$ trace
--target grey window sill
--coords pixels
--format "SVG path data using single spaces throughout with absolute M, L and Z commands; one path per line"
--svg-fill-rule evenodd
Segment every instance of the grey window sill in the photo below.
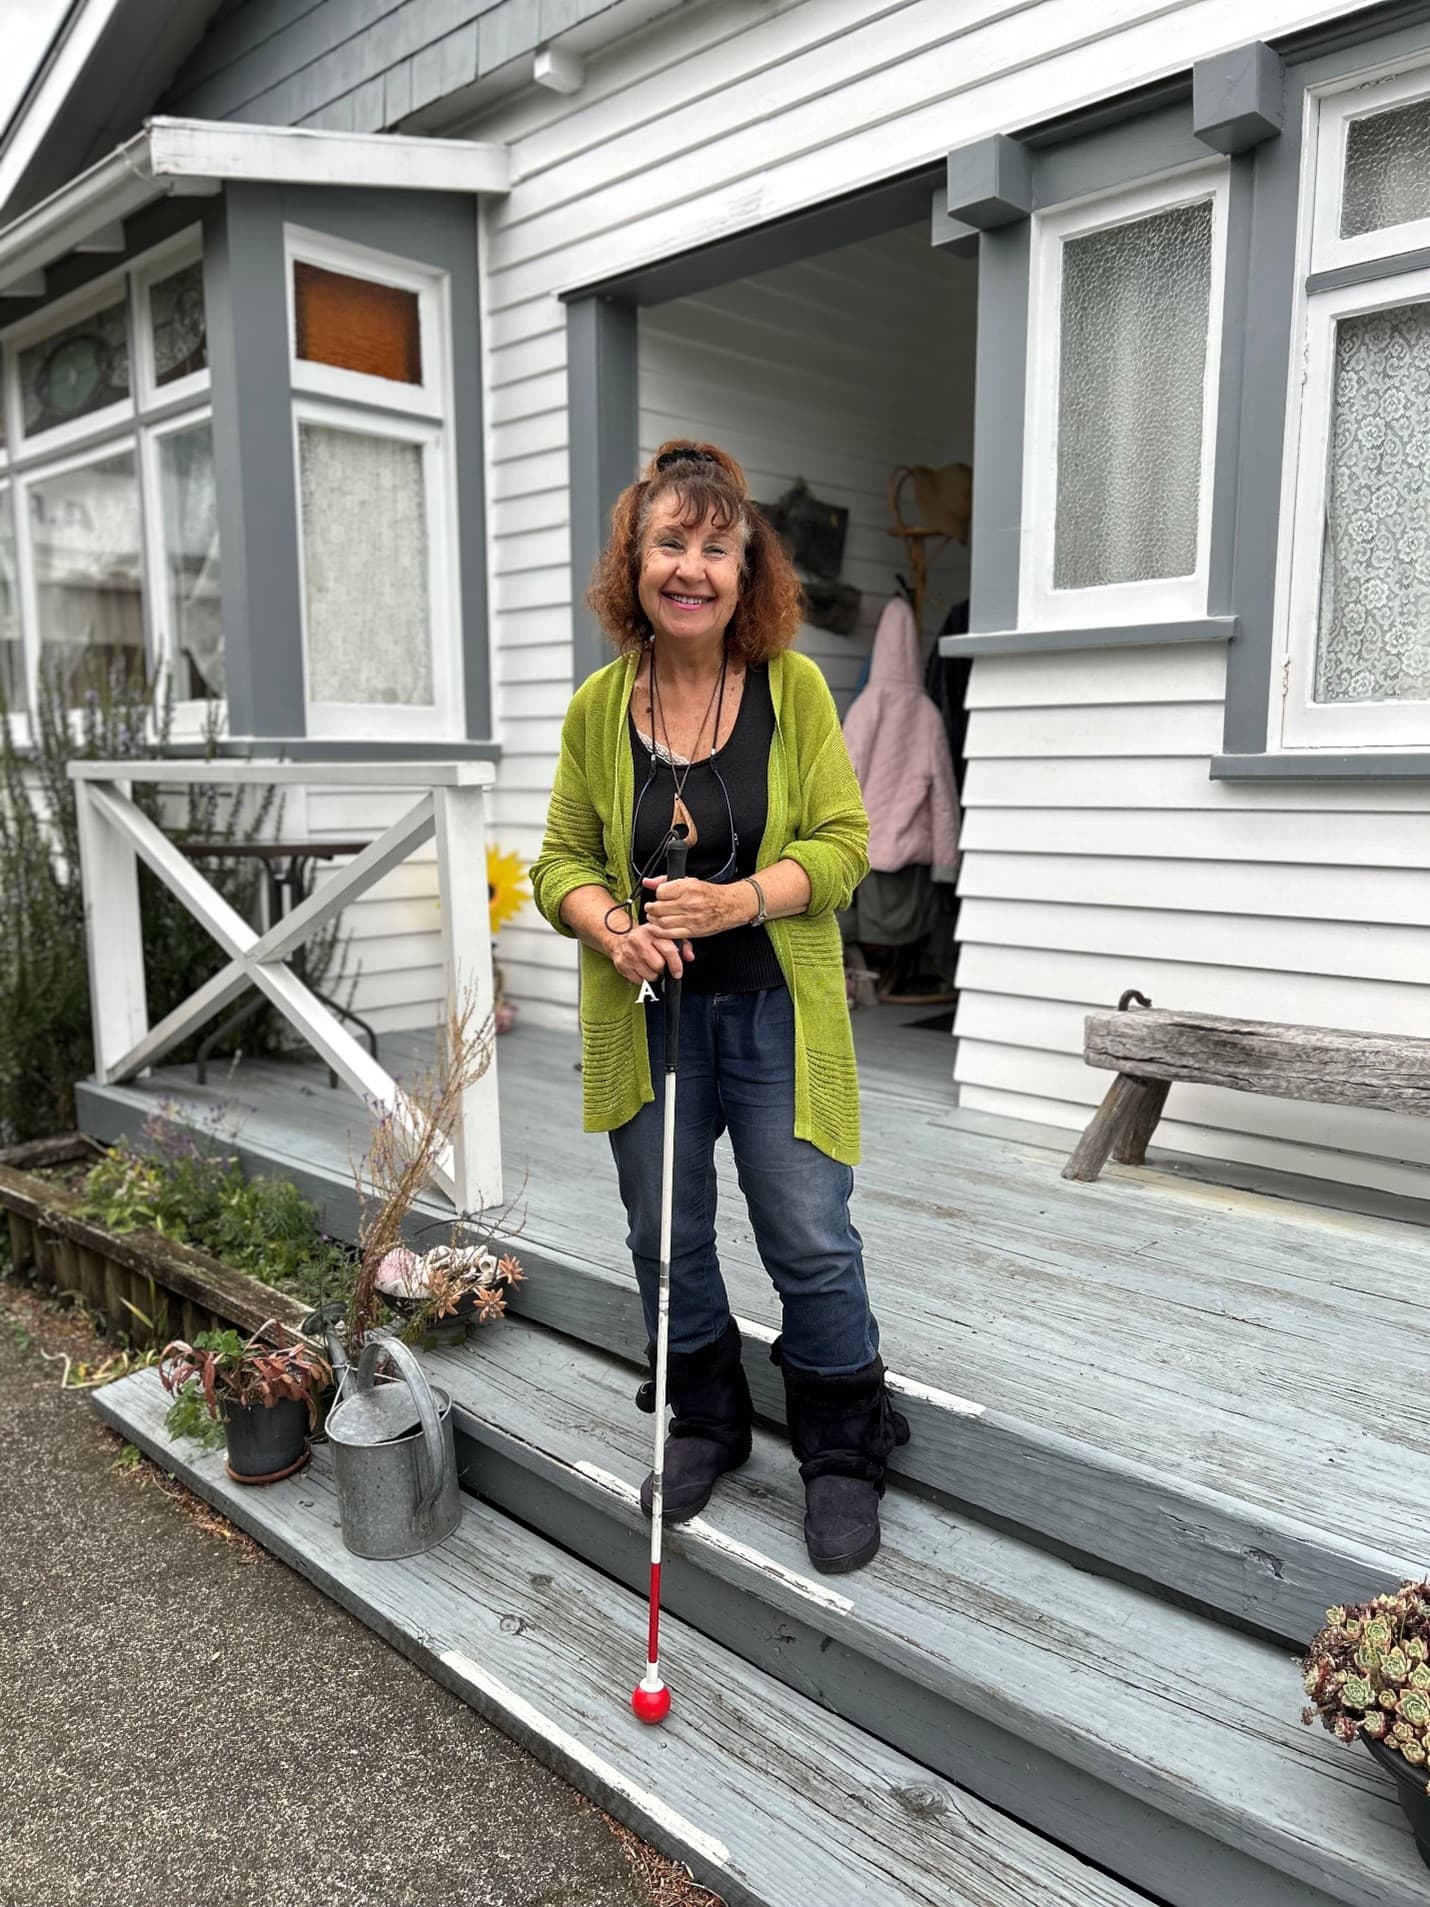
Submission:
M 293 761 L 357 761 L 500 760 L 502 753 L 501 743 L 493 740 L 470 740 L 422 741 L 414 739 L 389 742 L 340 738 L 322 739 L 299 737 L 262 738 L 241 737 L 220 739 L 216 750 L 222 759 Z M 191 759 L 205 754 L 203 742 L 171 744 L 166 753 Z
M 1214 780 L 1430 780 L 1430 751 L 1396 750 L 1370 750 L 1345 753 L 1313 750 L 1263 754 L 1224 755 L 1211 758 L 1210 778 Z
M 1034 654 L 1115 648 L 1142 648 L 1233 641 L 1238 633 L 1236 617 L 1210 617 L 1204 619 L 1079 628 L 1005 631 L 949 636 L 940 639 L 940 652 L 947 657 L 972 657 L 982 655 Z

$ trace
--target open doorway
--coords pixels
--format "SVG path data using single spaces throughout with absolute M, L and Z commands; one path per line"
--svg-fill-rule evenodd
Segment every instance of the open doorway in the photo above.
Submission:
M 685 435 L 720 443 L 742 461 L 757 499 L 774 505 L 802 483 L 813 500 L 843 515 L 833 574 L 827 546 L 803 566 L 811 608 L 797 645 L 821 665 L 843 718 L 867 689 L 877 640 L 874 685 L 891 666 L 911 675 L 935 704 L 954 793 L 952 860 L 947 826 L 940 820 L 937 849 L 919 832 L 916 849 L 935 856 L 875 870 L 842 922 L 856 1012 L 860 1052 L 915 1074 L 932 1067 L 951 1095 L 956 973 L 956 866 L 968 665 L 938 655 L 939 636 L 966 631 L 970 560 L 964 484 L 962 534 L 935 534 L 916 542 L 894 532 L 891 484 L 899 471 L 917 467 L 942 481 L 896 484 L 904 524 L 958 531 L 960 481 L 948 467 L 972 466 L 977 260 L 933 248 L 926 220 L 639 311 L 639 436 L 643 461 L 664 439 Z M 913 574 L 919 549 L 928 556 L 925 577 Z M 873 815 L 873 778 L 865 791 Z

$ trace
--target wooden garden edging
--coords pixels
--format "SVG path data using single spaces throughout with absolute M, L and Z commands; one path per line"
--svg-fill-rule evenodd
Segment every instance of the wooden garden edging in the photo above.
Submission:
M 309 1310 L 303 1303 L 197 1249 L 147 1231 L 118 1234 L 80 1214 L 80 1197 L 35 1174 L 34 1168 L 61 1165 L 93 1156 L 93 1146 L 77 1133 L 0 1152 L 0 1206 L 7 1214 L 14 1269 L 42 1286 L 73 1294 L 107 1322 L 110 1331 L 136 1343 L 160 1346 L 174 1336 L 192 1337 L 201 1330 L 230 1325 L 250 1334 L 271 1318 L 296 1331 Z

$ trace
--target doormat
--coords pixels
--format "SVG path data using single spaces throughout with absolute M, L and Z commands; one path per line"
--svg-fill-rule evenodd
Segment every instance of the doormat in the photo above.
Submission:
M 954 1008 L 942 1012 L 906 1023 L 906 1030 L 920 1029 L 947 1033 L 953 1030 L 955 1018 Z

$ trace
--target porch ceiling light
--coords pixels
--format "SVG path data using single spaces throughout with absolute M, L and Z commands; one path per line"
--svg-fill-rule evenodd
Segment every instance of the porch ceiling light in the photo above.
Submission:
M 0 230 L 0 296 L 42 296 L 40 273 L 69 252 L 93 247 L 100 236 L 160 197 L 214 195 L 230 181 L 490 194 L 506 193 L 510 183 L 510 159 L 507 147 L 466 141 L 381 134 L 353 134 L 156 117 L 130 140 Z

